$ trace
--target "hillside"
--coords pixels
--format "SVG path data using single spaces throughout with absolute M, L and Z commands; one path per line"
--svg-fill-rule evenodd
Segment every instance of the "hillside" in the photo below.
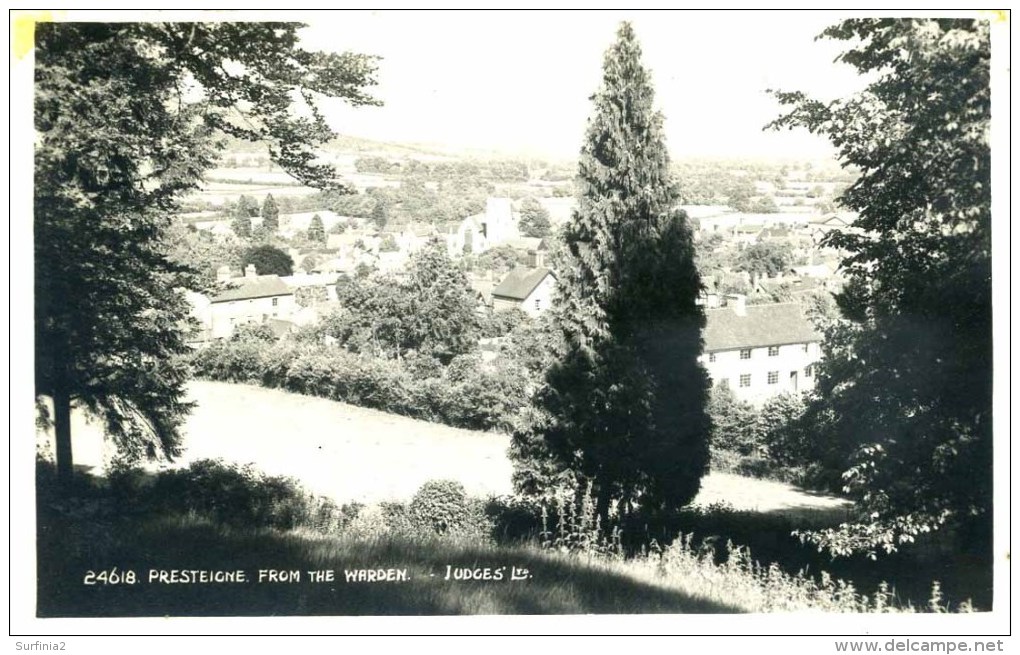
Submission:
M 252 463 L 269 474 L 295 476 L 312 491 L 332 497 L 339 502 L 408 499 L 428 479 L 453 479 L 462 482 L 469 493 L 480 495 L 511 493 L 512 467 L 507 457 L 508 435 L 476 432 L 394 415 L 319 398 L 251 386 L 195 380 L 189 384 L 189 397 L 198 405 L 186 423 L 184 464 L 202 458 L 222 458 L 230 463 Z M 735 509 L 777 513 L 839 513 L 845 502 L 828 496 L 805 493 L 789 485 L 714 472 L 704 479 L 696 504 L 730 503 Z M 87 423 L 81 413 L 74 414 L 75 455 L 77 464 L 101 468 L 104 458 L 98 426 Z

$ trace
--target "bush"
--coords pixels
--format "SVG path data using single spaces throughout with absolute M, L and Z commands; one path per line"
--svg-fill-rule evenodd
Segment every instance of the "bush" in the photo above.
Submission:
M 747 403 L 737 400 L 728 386 L 720 385 L 712 388 L 707 409 L 712 419 L 711 443 L 714 447 L 743 455 L 749 455 L 761 452 L 764 448 L 764 443 L 758 426 L 756 409 Z
M 461 483 L 448 480 L 428 481 L 417 491 L 410 503 L 408 510 L 411 519 L 418 525 L 430 528 L 439 535 L 468 522 L 469 510 L 466 491 Z
M 186 468 L 163 471 L 153 474 L 131 467 L 115 467 L 107 477 L 108 495 L 123 516 L 161 514 L 195 514 L 226 525 L 249 528 L 264 527 L 286 530 L 301 527 L 326 533 L 340 531 L 357 513 L 357 506 L 341 507 L 331 500 L 314 495 L 304 490 L 294 478 L 267 475 L 249 466 L 240 466 L 209 459 L 196 461 Z
M 500 310 L 502 311 L 489 310 L 481 320 L 481 336 L 488 338 L 500 337 L 508 335 L 519 326 L 526 324 L 530 322 L 530 317 L 524 312 L 516 307 L 510 310 Z
M 485 513 L 492 525 L 492 534 L 497 541 L 504 542 L 511 542 L 528 541 L 538 537 L 542 529 L 542 506 L 541 502 L 532 497 L 520 496 L 496 496 L 488 499 L 485 508 Z
M 229 340 L 233 342 L 251 342 L 274 343 L 278 340 L 270 327 L 264 323 L 247 323 L 236 327 Z

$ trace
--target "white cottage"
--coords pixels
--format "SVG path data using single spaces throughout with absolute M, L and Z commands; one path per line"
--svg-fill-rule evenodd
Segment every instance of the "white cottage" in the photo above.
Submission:
M 820 356 L 821 336 L 806 317 L 801 304 L 789 303 L 747 306 L 744 296 L 727 296 L 728 306 L 705 310 L 704 353 L 700 359 L 711 376 L 714 385 L 727 384 L 738 399 L 758 405 L 781 393 L 800 392 L 813 388 L 815 383 L 815 368 Z
M 206 331 L 208 335 L 214 339 L 230 337 L 237 325 L 249 323 L 263 323 L 271 319 L 288 320 L 297 308 L 293 290 L 276 275 L 257 275 L 254 266 L 250 265 L 246 268 L 245 277 L 229 279 L 229 287 L 211 299 L 208 308 Z

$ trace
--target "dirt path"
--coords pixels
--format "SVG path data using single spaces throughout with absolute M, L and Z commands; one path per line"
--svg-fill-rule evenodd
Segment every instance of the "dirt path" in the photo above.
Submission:
M 251 386 L 202 381 L 189 384 L 190 397 L 199 403 L 186 424 L 184 464 L 201 458 L 219 458 L 236 463 L 252 463 L 267 473 L 294 476 L 312 491 L 333 497 L 341 502 L 356 500 L 363 502 L 409 498 L 426 480 L 446 478 L 459 480 L 469 492 L 480 495 L 510 493 L 512 468 L 505 454 L 510 442 L 506 435 L 462 430 L 308 396 Z M 704 479 L 696 504 L 726 502 L 738 509 L 791 513 L 839 511 L 844 502 L 832 497 L 806 493 L 788 485 L 715 472 Z M 105 459 L 99 430 L 78 414 L 73 419 L 75 462 L 100 467 Z

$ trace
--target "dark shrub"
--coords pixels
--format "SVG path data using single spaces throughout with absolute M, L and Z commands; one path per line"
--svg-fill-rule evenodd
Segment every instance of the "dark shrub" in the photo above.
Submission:
M 537 499 L 518 496 L 499 496 L 489 498 L 485 507 L 485 513 L 492 524 L 492 533 L 497 541 L 503 542 L 526 541 L 538 536 L 542 528 L 542 505 Z
M 305 527 L 325 532 L 340 530 L 353 516 L 353 508 L 346 511 L 330 500 L 312 495 L 303 489 L 295 479 L 281 476 L 269 476 L 249 466 L 237 466 L 214 460 L 198 460 L 186 468 L 159 472 L 149 483 L 133 472 L 120 473 L 111 483 L 111 487 L 134 491 L 134 499 L 126 499 L 130 506 L 168 513 L 194 513 L 224 524 L 240 527 L 268 527 L 282 529 Z
M 430 528 L 434 533 L 442 534 L 468 523 L 470 519 L 470 510 L 466 491 L 461 483 L 448 480 L 427 481 L 416 493 L 408 506 L 408 513 L 412 521 L 419 526 Z

